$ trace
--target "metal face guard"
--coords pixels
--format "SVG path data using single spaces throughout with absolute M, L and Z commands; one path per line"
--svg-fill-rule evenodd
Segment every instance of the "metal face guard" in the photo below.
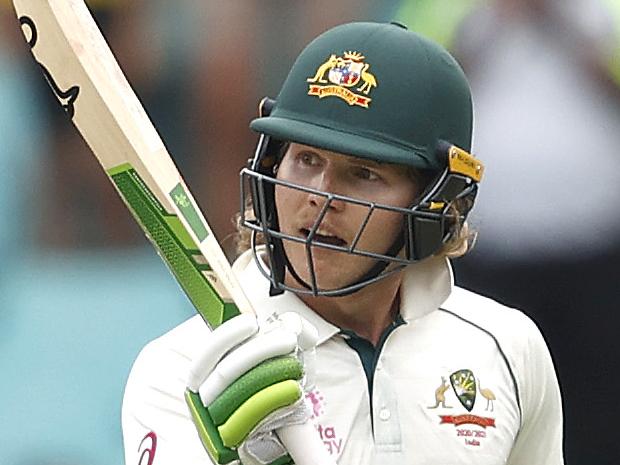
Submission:
M 455 225 L 464 221 L 474 202 L 484 167 L 479 161 L 466 152 L 453 145 L 443 141 L 437 146 L 437 156 L 444 160 L 444 167 L 409 209 L 381 204 L 318 190 L 278 179 L 274 175 L 274 168 L 278 162 L 278 153 L 283 154 L 282 143 L 271 139 L 263 134 L 260 138 L 255 155 L 250 161 L 249 167 L 240 172 L 241 214 L 241 225 L 252 231 L 252 248 L 260 270 L 271 282 L 273 294 L 286 290 L 298 293 L 331 296 L 346 295 L 397 272 L 409 264 L 422 260 L 438 252 L 452 237 Z M 344 287 L 336 289 L 319 289 L 314 268 L 313 251 L 315 247 L 374 259 L 376 263 L 361 279 Z M 281 232 L 275 202 L 275 189 L 277 185 L 325 198 L 324 204 L 305 238 Z M 344 245 L 333 244 L 322 241 L 317 236 L 329 208 L 335 202 L 345 202 L 366 209 L 366 214 L 350 244 Z M 389 249 L 382 254 L 357 247 L 366 227 L 374 214 L 381 211 L 395 213 L 402 216 L 402 234 Z M 300 277 L 288 259 L 284 250 L 283 240 L 304 244 L 310 281 L 306 282 Z M 264 239 L 267 264 L 258 257 L 259 233 Z M 292 287 L 283 283 L 287 269 L 301 287 Z M 457 211 L 454 204 L 462 200 L 466 201 Z M 247 211 L 246 202 L 249 197 L 253 207 Z
M 276 238 L 305 244 L 308 247 L 316 247 L 339 251 L 361 256 L 407 264 L 411 262 L 410 256 L 403 258 L 396 256 L 371 252 L 358 248 L 358 242 L 373 214 L 377 211 L 383 210 L 403 215 L 403 224 L 410 224 L 409 219 L 414 216 L 440 221 L 442 216 L 440 211 L 435 212 L 418 210 L 419 205 L 409 208 L 403 208 L 362 200 L 318 190 L 281 180 L 252 171 L 246 168 L 241 171 L 241 195 L 244 200 L 247 195 L 247 186 L 250 186 L 253 201 L 259 205 L 254 211 L 259 213 L 257 218 L 249 217 L 247 211 L 242 212 L 242 223 L 244 227 Z M 265 187 L 267 183 L 274 186 L 278 185 L 326 198 L 326 200 L 309 233 L 306 238 L 284 233 L 269 226 L 269 210 L 274 206 L 268 205 L 265 193 Z M 367 208 L 367 213 L 350 245 L 342 246 L 321 242 L 316 240 L 317 233 L 331 204 L 336 201 L 349 203 Z
M 454 222 L 457 218 L 449 212 L 449 204 L 445 202 L 422 201 L 410 208 L 403 208 L 381 204 L 317 190 L 272 177 L 246 168 L 241 171 L 241 197 L 244 204 L 249 193 L 251 197 L 254 208 L 251 212 L 242 207 L 241 224 L 252 231 L 254 252 L 257 256 L 257 244 L 256 236 L 261 233 L 267 246 L 266 251 L 268 264 L 261 269 L 264 275 L 269 278 L 273 286 L 279 289 L 316 295 L 341 295 L 353 292 L 366 285 L 399 271 L 407 265 L 421 259 L 421 247 L 416 246 L 416 236 L 430 243 L 440 246 L 448 239 L 446 220 Z M 375 276 L 369 276 L 362 282 L 356 282 L 342 289 L 319 289 L 313 263 L 313 247 L 321 248 L 374 259 L 381 269 Z M 297 236 L 280 231 L 279 226 L 274 220 L 277 216 L 273 194 L 276 185 L 323 197 L 325 201 L 306 237 Z M 331 244 L 317 240 L 317 234 L 332 202 L 345 202 L 365 208 L 366 213 L 351 243 L 346 245 Z M 390 249 L 382 254 L 359 248 L 359 241 L 372 216 L 379 211 L 388 211 L 402 216 L 403 234 Z M 288 241 L 304 244 L 307 257 L 307 265 L 310 278 L 309 284 L 303 281 L 285 257 L 286 266 L 302 287 L 293 288 L 274 278 L 272 270 L 276 267 L 278 250 L 283 252 L 282 241 Z

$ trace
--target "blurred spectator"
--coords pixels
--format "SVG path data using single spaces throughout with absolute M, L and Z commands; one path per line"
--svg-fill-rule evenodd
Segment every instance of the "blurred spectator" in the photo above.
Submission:
M 610 212 L 610 199 L 620 199 L 620 185 L 617 181 L 620 164 L 617 148 L 620 144 L 620 100 L 609 75 L 607 64 L 619 45 L 609 10 L 598 0 L 567 2 L 563 0 L 500 0 L 481 7 L 473 12 L 462 25 L 454 45 L 471 81 L 476 108 L 475 150 L 488 167 L 476 214 L 483 237 L 476 250 L 488 260 L 536 260 L 570 255 L 576 258 L 603 252 L 620 237 L 620 215 Z

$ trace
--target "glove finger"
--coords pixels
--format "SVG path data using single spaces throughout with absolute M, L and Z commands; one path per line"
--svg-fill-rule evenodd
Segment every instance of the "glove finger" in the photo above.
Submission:
M 262 362 L 273 357 L 289 354 L 297 348 L 297 340 L 294 334 L 283 329 L 276 329 L 267 333 L 260 335 L 238 347 L 220 361 L 200 387 L 199 392 L 204 405 L 208 406 L 231 384 L 243 374 Z
M 319 337 L 317 328 L 307 320 L 296 313 L 292 312 L 287 312 L 277 316 L 283 327 L 296 334 L 299 347 L 303 350 L 307 350 L 315 347 L 318 342 Z
M 268 387 L 260 391 L 245 402 L 234 412 L 224 424 L 217 427 L 225 447 L 237 447 L 250 433 L 259 423 L 271 414 L 284 407 L 290 406 L 301 399 L 303 395 L 301 388 L 297 382 L 292 380 L 287 380 Z
M 212 418 L 215 425 L 221 425 L 248 399 L 261 390 L 271 385 L 290 379 L 300 381 L 304 374 L 304 369 L 302 364 L 296 357 L 290 356 L 276 357 L 261 363 L 245 373 L 236 380 L 219 395 L 208 407 L 208 411 Z
M 205 348 L 198 358 L 193 362 L 188 374 L 187 387 L 193 392 L 198 392 L 200 386 L 206 379 L 223 356 L 236 346 L 258 332 L 259 326 L 254 315 L 244 314 L 227 321 L 212 332 Z

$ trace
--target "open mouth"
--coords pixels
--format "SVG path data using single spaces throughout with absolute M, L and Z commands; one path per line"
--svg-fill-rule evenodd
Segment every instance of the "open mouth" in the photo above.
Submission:
M 322 235 L 318 230 L 314 235 L 311 241 L 315 243 L 320 243 L 330 245 L 343 247 L 347 244 L 345 240 L 335 235 L 328 234 L 324 232 Z M 303 237 L 308 238 L 310 230 L 305 228 L 301 228 L 300 232 Z

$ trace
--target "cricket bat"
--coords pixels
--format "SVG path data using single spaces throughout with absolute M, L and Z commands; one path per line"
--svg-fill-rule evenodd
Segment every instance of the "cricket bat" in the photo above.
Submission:
M 83 0 L 13 0 L 14 6 L 27 42 L 46 79 L 66 113 L 84 138 L 123 200 L 198 312 L 211 329 L 242 312 L 253 312 L 252 306 L 234 275 L 227 259 L 198 206 L 178 171 L 164 144 L 125 77 Z M 279 429 L 278 434 L 297 465 L 334 465 L 311 422 L 303 425 Z

